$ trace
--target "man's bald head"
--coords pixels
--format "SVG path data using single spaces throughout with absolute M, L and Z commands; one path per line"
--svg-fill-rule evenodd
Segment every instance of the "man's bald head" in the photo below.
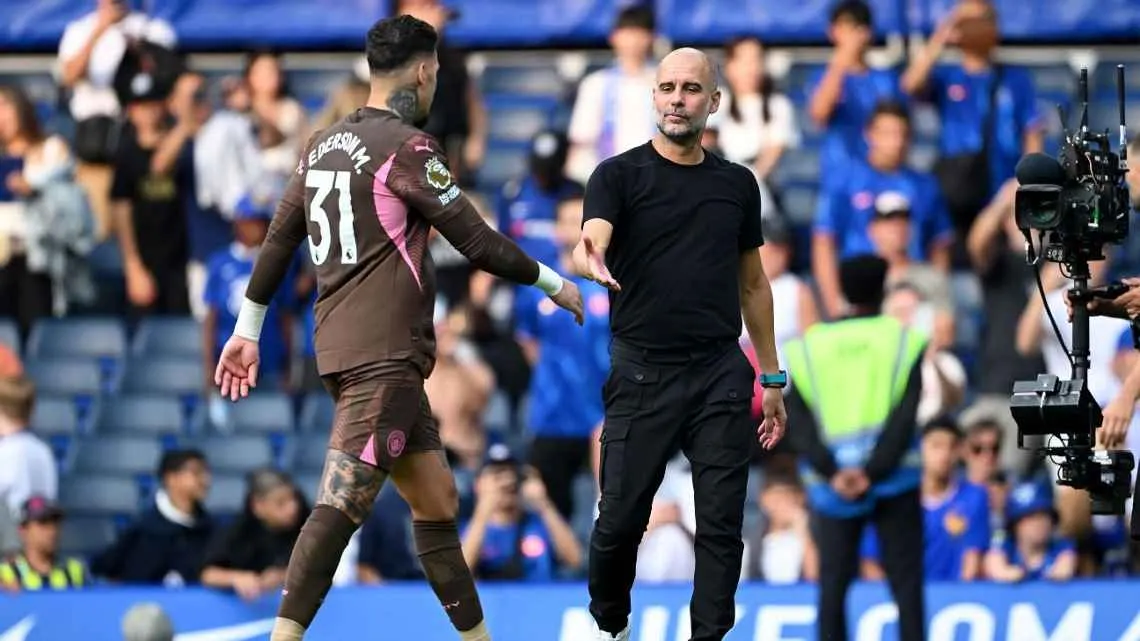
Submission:
M 655 110 L 657 114 L 657 127 L 660 133 L 675 143 L 690 145 L 699 141 L 710 114 L 715 113 L 719 106 L 720 93 L 717 89 L 717 79 L 716 66 L 709 57 L 699 50 L 688 48 L 680 48 L 666 55 L 658 65 L 653 96 Z
M 675 67 L 679 66 L 686 69 L 699 69 L 702 74 L 702 83 L 710 90 L 716 90 L 717 76 L 716 64 L 703 52 L 697 49 L 689 47 L 684 47 L 672 51 L 663 58 L 658 67 L 657 77 L 660 82 L 663 72 L 673 71 Z

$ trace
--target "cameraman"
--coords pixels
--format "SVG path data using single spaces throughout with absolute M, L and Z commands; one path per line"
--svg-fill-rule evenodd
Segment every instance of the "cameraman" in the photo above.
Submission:
M 1104 420 L 1097 437 L 1108 447 L 1123 443 L 1133 416 L 1136 402 L 1140 397 L 1140 359 L 1126 359 L 1117 357 L 1114 361 L 1114 368 L 1121 385 L 1119 392 L 1104 409 Z M 1113 300 L 1094 299 L 1086 307 L 1093 316 L 1106 316 L 1130 320 L 1135 324 L 1140 318 L 1140 277 L 1121 278 L 1122 283 L 1129 287 L 1128 291 Z M 1133 231 L 1139 223 L 1138 216 L 1140 209 L 1140 136 L 1136 136 L 1128 143 L 1128 171 L 1125 176 L 1131 199 Z M 1112 255 L 1110 273 L 1116 275 L 1140 272 L 1140 233 L 1130 233 L 1122 246 L 1118 247 Z M 1071 301 L 1066 299 L 1070 320 L 1071 316 Z

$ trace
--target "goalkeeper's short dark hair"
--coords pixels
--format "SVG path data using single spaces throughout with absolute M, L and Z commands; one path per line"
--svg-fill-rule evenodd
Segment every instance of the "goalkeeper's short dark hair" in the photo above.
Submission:
M 405 67 L 414 60 L 424 56 L 429 56 L 436 52 L 440 36 L 430 24 L 409 15 L 400 15 L 379 20 L 367 32 L 365 52 L 370 72 L 375 75 L 390 73 Z

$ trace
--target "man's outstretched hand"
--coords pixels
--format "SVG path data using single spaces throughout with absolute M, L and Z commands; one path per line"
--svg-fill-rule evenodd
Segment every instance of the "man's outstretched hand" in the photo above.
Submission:
M 234 401 L 248 396 L 250 389 L 256 387 L 259 364 L 259 348 L 257 342 L 237 336 L 232 336 L 223 347 L 215 373 L 214 381 L 219 387 L 222 398 L 227 397 Z
M 574 257 L 575 267 L 582 276 L 603 286 L 612 291 L 620 291 L 620 286 L 614 278 L 605 264 L 604 254 L 595 246 L 589 237 L 584 235 L 574 251 Z
M 576 284 L 567 279 L 563 279 L 563 284 L 561 290 L 556 294 L 549 298 L 560 307 L 570 312 L 574 315 L 576 323 L 581 326 L 584 321 L 584 305 L 580 291 Z

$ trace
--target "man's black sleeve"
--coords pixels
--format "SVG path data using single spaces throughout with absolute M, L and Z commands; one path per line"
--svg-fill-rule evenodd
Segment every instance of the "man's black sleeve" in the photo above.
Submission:
M 911 369 L 902 399 L 891 412 L 872 452 L 864 471 L 872 483 L 883 479 L 898 468 L 904 455 L 912 443 L 916 435 L 917 411 L 921 399 L 922 385 L 922 371 L 923 359 L 919 358 Z
M 618 173 L 620 167 L 612 158 L 598 165 L 592 173 L 588 180 L 584 190 L 583 215 L 583 224 L 592 219 L 602 219 L 616 226 L 622 210 L 622 186 L 620 182 L 621 177 Z
M 829 480 L 838 470 L 838 466 L 831 452 L 823 442 L 820 433 L 820 427 L 806 403 L 793 385 L 785 399 L 788 429 L 787 434 L 788 443 L 795 452 L 805 458 L 816 473 Z
M 740 165 L 747 188 L 745 209 L 738 242 L 739 250 L 743 252 L 756 249 L 764 244 L 762 209 L 762 205 L 758 182 L 749 170 Z

